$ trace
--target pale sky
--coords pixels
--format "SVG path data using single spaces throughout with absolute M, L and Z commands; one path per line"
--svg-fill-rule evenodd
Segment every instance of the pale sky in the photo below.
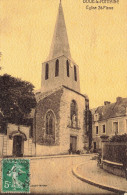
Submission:
M 87 94 L 90 100 L 90 106 L 91 108 L 103 105 L 104 100 L 115 102 L 117 96 L 127 97 L 127 73 L 126 69 L 127 55 L 127 0 L 120 0 L 118 4 L 113 5 L 107 4 L 107 6 L 114 6 L 114 10 L 86 10 L 86 4 L 81 0 L 62 0 L 62 3 L 67 30 L 71 53 L 71 55 L 74 60 L 79 66 L 81 93 Z M 40 89 L 41 83 L 41 65 L 46 59 L 49 53 L 59 5 L 59 0 L 0 0 L 0 50 L 2 54 L 1 64 L 3 69 L 0 73 L 2 74 L 6 73 L 24 80 L 30 81 L 34 85 L 36 89 Z

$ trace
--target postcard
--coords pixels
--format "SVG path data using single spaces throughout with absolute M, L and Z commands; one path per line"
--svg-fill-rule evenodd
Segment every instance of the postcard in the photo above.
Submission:
M 1 0 L 0 5 L 0 116 L 0 194 L 77 194 L 127 194 L 127 73 L 126 69 L 127 55 L 127 0 L 36 0 Z

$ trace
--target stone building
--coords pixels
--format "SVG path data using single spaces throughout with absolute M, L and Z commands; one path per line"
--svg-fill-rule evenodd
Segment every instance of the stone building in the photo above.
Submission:
M 93 146 L 93 150 L 96 151 L 102 147 L 101 138 L 99 137 L 103 136 L 103 137 L 107 136 L 111 137 L 118 134 L 119 135 L 127 133 L 127 98 L 117 97 L 115 103 L 111 103 L 107 101 L 104 102 L 104 106 L 100 106 L 95 109 L 92 110 L 92 130 Z
M 71 57 L 70 49 L 68 39 L 62 6 L 60 3 L 52 42 L 48 58 L 42 65 L 42 86 L 40 92 L 36 93 L 37 105 L 35 112 L 34 123 L 34 133 L 33 131 L 36 154 L 37 156 L 41 155 L 56 154 L 67 154 L 70 150 L 74 153 L 79 150 L 82 151 L 88 146 L 87 128 L 85 122 L 85 111 L 89 109 L 89 101 L 87 96 L 80 93 L 80 87 L 79 68 L 78 66 Z
M 12 156 L 16 157 L 29 156 L 33 156 L 35 153 L 35 144 L 32 142 L 31 127 L 30 125 L 18 125 L 10 123 L 1 123 L 0 126 L 0 157 L 7 157 Z

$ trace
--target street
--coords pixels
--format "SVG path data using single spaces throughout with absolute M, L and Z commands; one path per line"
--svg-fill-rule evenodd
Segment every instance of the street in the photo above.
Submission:
M 60 194 L 107 194 L 114 194 L 114 193 L 98 188 L 92 185 L 86 183 L 76 178 L 72 173 L 72 168 L 77 165 L 84 162 L 88 161 L 89 164 L 90 162 L 90 156 L 79 156 L 75 157 L 67 157 L 43 159 L 31 159 L 31 192 L 34 193 L 51 194 L 55 193 Z

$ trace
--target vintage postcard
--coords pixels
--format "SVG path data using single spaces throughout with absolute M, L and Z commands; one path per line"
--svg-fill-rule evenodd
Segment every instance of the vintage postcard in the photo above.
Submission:
M 99 194 L 127 194 L 127 72 L 126 68 L 127 64 L 127 0 L 0 0 L 0 194 Z

